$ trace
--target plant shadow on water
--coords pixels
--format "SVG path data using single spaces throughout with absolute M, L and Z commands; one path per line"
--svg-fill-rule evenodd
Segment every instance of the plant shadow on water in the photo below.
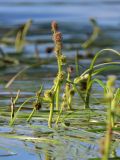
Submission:
M 113 24 L 109 21 L 109 17 L 113 12 L 110 7 L 111 1 L 107 2 L 103 0 L 104 3 L 90 1 L 81 1 L 77 0 L 68 2 L 61 0 L 58 2 L 52 1 L 52 3 L 48 0 L 43 2 L 43 0 L 34 2 L 20 1 L 11 3 L 6 0 L 7 3 L 0 1 L 0 12 L 5 13 L 0 19 L 4 24 L 0 24 L 0 113 L 0 160 L 24 160 L 28 159 L 33 160 L 93 160 L 101 159 L 107 156 L 106 151 L 110 149 L 109 154 L 112 159 L 120 159 L 120 154 L 119 133 L 120 129 L 119 116 L 120 111 L 118 107 L 112 107 L 115 105 L 120 106 L 119 96 L 120 98 L 119 90 L 113 91 L 114 86 L 111 85 L 113 97 L 109 99 L 106 95 L 109 95 L 109 90 L 106 86 L 110 79 L 106 82 L 106 75 L 117 75 L 116 88 L 119 88 L 120 84 L 119 68 L 120 62 L 119 56 L 112 54 L 108 57 L 107 53 L 97 59 L 97 63 L 92 65 L 91 62 L 94 57 L 94 53 L 100 54 L 99 50 L 109 47 L 113 49 L 105 50 L 103 51 L 118 53 L 115 49 L 119 50 L 120 39 L 119 41 L 120 31 L 116 24 L 118 16 L 115 11 L 112 18 L 117 17 Z M 81 16 L 81 12 L 78 12 L 80 5 L 82 10 L 90 7 L 98 14 L 100 12 L 95 10 L 97 5 L 103 6 L 105 2 L 109 9 L 105 11 L 108 18 L 101 17 L 102 21 L 100 25 L 92 18 L 90 20 L 91 24 L 86 24 L 86 22 L 72 22 L 71 17 L 75 17 L 74 21 Z M 55 107 L 51 118 L 49 112 L 51 105 L 51 99 L 48 101 L 45 100 L 45 91 L 50 89 L 55 92 Z M 53 33 L 53 38 L 55 45 L 56 58 L 53 53 L 54 49 L 50 25 L 50 21 L 53 20 L 53 15 L 59 22 L 59 26 Z M 112 129 L 110 128 L 106 114 L 110 105 L 112 106 L 111 117 Z M 107 139 L 111 142 L 110 148 L 105 149 L 103 145 L 107 146 L 107 140 L 103 140 L 107 132 L 113 135 Z M 67 67 L 67 74 L 65 84 L 60 82 L 61 71 L 66 71 Z M 20 11 L 28 4 L 28 9 L 32 9 L 34 13 L 24 11 L 22 17 Z M 59 28 L 63 33 L 63 47 L 62 47 L 60 34 L 56 36 L 56 32 Z M 53 14 L 48 13 L 44 13 L 44 10 L 54 7 Z M 36 11 L 37 7 L 42 9 L 43 17 Z M 67 65 L 73 66 L 73 74 L 72 69 L 62 64 L 65 63 L 67 56 Z M 88 11 L 84 15 L 84 21 L 87 21 Z M 114 1 L 117 10 L 117 5 L 120 6 L 120 2 Z M 13 21 L 7 18 L 8 14 L 12 17 Z M 63 13 L 56 12 L 63 8 Z M 57 55 L 63 50 L 64 55 L 60 53 L 60 57 Z M 72 4 L 75 12 L 71 12 Z M 66 6 L 68 5 L 67 10 L 69 14 L 66 14 Z M 86 83 L 86 74 L 88 74 L 88 79 Z M 28 20 L 30 16 L 34 21 Z M 53 80 L 57 87 L 53 86 Z M 13 6 L 9 9 L 8 4 Z M 80 88 L 84 89 L 79 93 Z M 26 102 L 23 106 L 19 109 L 24 102 Z M 58 104 L 62 104 L 60 109 Z M 106 132 L 106 122 L 108 126 Z M 12 8 L 16 8 L 15 10 L 11 11 Z M 81 98 L 81 92 L 84 96 Z M 5 22 L 8 26 L 4 26 Z M 68 101 L 66 97 L 70 97 Z M 117 104 L 114 104 L 114 99 Z M 39 23 L 36 24 L 34 20 Z M 70 25 L 74 23 L 77 25 Z M 62 95 L 64 91 L 65 95 Z

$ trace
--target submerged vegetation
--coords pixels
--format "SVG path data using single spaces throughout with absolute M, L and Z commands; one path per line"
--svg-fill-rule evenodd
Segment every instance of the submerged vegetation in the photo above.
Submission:
M 101 144 L 99 145 L 98 158 L 94 156 L 90 160 L 96 159 L 107 160 L 111 157 L 112 158 L 116 158 L 112 151 L 114 148 L 113 144 L 117 141 L 115 135 L 119 135 L 120 125 L 119 127 L 120 113 L 120 88 L 116 88 L 115 82 L 117 78 L 115 75 L 111 75 L 111 70 L 115 68 L 116 65 L 119 69 L 120 62 L 119 59 L 120 53 L 113 49 L 106 48 L 96 52 L 94 56 L 92 54 L 90 66 L 86 69 L 84 71 L 80 69 L 80 65 L 79 61 L 81 57 L 80 58 L 77 50 L 74 62 L 72 58 L 72 65 L 69 60 L 63 53 L 63 43 L 62 34 L 59 29 L 57 22 L 53 21 L 51 25 L 52 34 L 53 34 L 54 49 L 49 47 L 46 49 L 48 53 L 52 52 L 54 50 L 55 56 L 57 63 L 57 71 L 56 75 L 53 80 L 52 85 L 48 88 L 42 84 L 40 84 L 40 89 L 38 88 L 35 95 L 29 97 L 22 103 L 18 102 L 21 96 L 19 88 L 17 94 L 15 98 L 11 97 L 11 103 L 9 112 L 5 111 L 0 112 L 1 117 L 7 117 L 7 121 L 10 127 L 21 123 L 30 124 L 31 128 L 35 128 L 34 121 L 36 120 L 42 121 L 43 124 L 47 121 L 48 128 L 43 125 L 43 128 L 48 131 L 49 138 L 31 137 L 33 138 L 21 136 L 4 135 L 9 138 L 16 138 L 37 143 L 38 142 L 46 142 L 49 144 L 57 144 L 59 140 L 53 137 L 59 133 L 63 136 L 61 132 L 66 131 L 65 139 L 71 139 L 75 137 L 81 141 L 84 142 L 85 137 L 89 144 L 89 136 L 94 137 L 93 133 L 102 133 L 98 140 Z M 13 32 L 8 33 L 1 39 L 1 43 L 10 43 L 15 44 L 16 51 L 20 57 L 26 43 L 26 35 L 32 22 L 30 19 L 28 22 L 27 22 L 15 31 L 15 38 L 11 40 L 9 38 Z M 101 30 L 97 23 L 93 18 L 91 20 L 93 27 L 93 32 L 91 36 L 81 45 L 82 49 L 86 49 L 90 47 L 99 36 Z M 27 66 L 21 70 L 15 75 L 12 78 L 5 86 L 8 89 L 18 76 L 20 76 L 32 67 L 36 67 L 42 65 L 46 65 L 48 62 L 43 61 L 37 56 L 36 64 Z M 12 64 L 17 65 L 22 62 L 16 58 L 12 58 L 8 55 L 4 54 L 3 49 L 0 50 L 1 56 L 1 60 L 2 64 Z M 102 62 L 99 61 L 100 56 L 105 55 L 110 53 L 118 57 L 117 61 Z M 101 101 L 94 97 L 93 89 L 95 84 L 103 88 Z M 106 70 L 109 74 L 107 82 L 101 80 L 99 75 L 105 72 Z M 32 109 L 30 112 L 22 110 L 26 104 L 32 104 Z M 98 105 L 97 109 L 92 106 L 92 101 L 95 100 L 97 105 Z M 75 108 L 74 103 L 76 97 L 78 98 L 77 101 L 80 102 Z M 46 160 L 51 159 L 49 154 L 48 156 L 46 150 Z M 100 104 L 104 105 L 103 109 L 99 108 Z M 1 133 L 0 136 L 4 137 Z M 37 48 L 35 52 L 38 52 Z M 47 108 L 43 106 L 47 106 Z

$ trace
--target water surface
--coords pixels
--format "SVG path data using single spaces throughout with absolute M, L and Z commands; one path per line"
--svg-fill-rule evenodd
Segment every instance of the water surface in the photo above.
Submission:
M 92 158 L 100 157 L 99 148 L 99 142 L 104 133 L 100 131 L 94 132 L 92 128 L 105 130 L 105 123 L 104 125 L 105 115 L 104 104 L 100 103 L 103 91 L 98 85 L 95 85 L 93 91 L 93 95 L 91 102 L 91 108 L 98 109 L 93 112 L 88 111 L 82 112 L 83 104 L 76 95 L 73 101 L 74 108 L 78 109 L 71 117 L 68 113 L 66 121 L 66 127 L 64 123 L 60 128 L 50 129 L 47 127 L 48 109 L 47 105 L 43 106 L 42 111 L 38 112 L 32 120 L 30 124 L 26 123 L 26 119 L 31 111 L 33 106 L 30 102 L 22 109 L 19 119 L 16 122 L 16 126 L 10 127 L 8 125 L 10 118 L 10 108 L 9 110 L 11 96 L 14 98 L 19 88 L 21 90 L 19 99 L 16 108 L 29 97 L 34 95 L 42 83 L 44 85 L 44 89 L 50 88 L 53 83 L 53 80 L 57 73 L 57 66 L 54 54 L 48 55 L 45 53 L 46 47 L 53 46 L 51 30 L 50 24 L 52 20 L 56 20 L 59 24 L 59 28 L 63 34 L 63 42 L 64 40 L 63 51 L 65 55 L 67 55 L 70 64 L 74 65 L 74 57 L 78 49 L 81 55 L 85 56 L 86 52 L 81 48 L 81 44 L 85 41 L 92 32 L 92 27 L 88 19 L 92 17 L 96 19 L 100 27 L 102 32 L 100 36 L 94 44 L 89 50 L 92 54 L 101 49 L 111 47 L 120 51 L 120 5 L 120 0 L 65 0 L 11 0 L 0 0 L 0 37 L 3 37 L 5 33 L 16 28 L 27 21 L 28 19 L 32 19 L 33 23 L 27 36 L 27 43 L 24 49 L 24 53 L 21 55 L 16 55 L 14 45 L 6 45 L 1 42 L 1 47 L 5 53 L 12 57 L 16 57 L 20 60 L 20 65 L 12 65 L 2 66 L 0 69 L 0 106 L 1 110 L 0 123 L 1 124 L 0 131 L 0 160 L 19 160 L 23 159 L 24 160 L 28 159 L 33 160 L 53 160 L 51 159 L 60 160 L 86 160 Z M 38 48 L 40 61 L 39 65 L 30 68 L 18 77 L 9 88 L 5 89 L 6 83 L 17 73 L 26 66 L 34 65 L 38 63 L 35 53 L 36 42 Z M 89 66 L 91 59 L 87 58 L 80 59 L 80 73 Z M 116 147 L 112 156 L 120 156 L 120 145 L 116 140 L 115 145 Z M 107 55 L 99 60 L 100 62 L 109 61 L 112 57 Z M 116 70 L 111 71 L 112 75 L 116 72 L 118 76 L 117 84 L 120 85 L 119 76 L 119 71 L 117 67 Z M 106 72 L 99 77 L 105 82 L 106 76 L 110 72 Z M 90 124 L 87 123 L 91 114 L 91 120 Z M 115 61 L 119 58 L 114 57 Z M 96 124 L 92 125 L 95 120 Z M 47 113 L 43 111 L 47 109 Z

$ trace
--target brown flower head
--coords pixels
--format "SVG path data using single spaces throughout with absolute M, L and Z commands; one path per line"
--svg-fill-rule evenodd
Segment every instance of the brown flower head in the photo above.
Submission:
M 37 110 L 41 109 L 42 105 L 42 103 L 40 102 L 36 102 L 34 105 L 35 109 Z
M 67 69 L 67 70 L 70 74 L 74 72 L 74 68 L 71 66 L 70 65 Z
M 58 29 L 58 25 L 56 21 L 52 21 L 51 26 L 53 32 L 57 31 Z
M 54 41 L 57 43 L 57 42 L 61 42 L 62 40 L 62 36 L 61 32 L 56 32 L 53 37 Z

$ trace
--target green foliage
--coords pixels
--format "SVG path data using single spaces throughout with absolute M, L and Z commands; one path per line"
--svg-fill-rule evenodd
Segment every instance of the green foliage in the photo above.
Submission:
M 27 22 L 21 27 L 20 28 L 17 33 L 15 43 L 16 52 L 18 52 L 18 53 L 22 51 L 24 47 L 26 42 L 25 39 L 28 31 L 32 23 L 32 20 L 30 20 Z

